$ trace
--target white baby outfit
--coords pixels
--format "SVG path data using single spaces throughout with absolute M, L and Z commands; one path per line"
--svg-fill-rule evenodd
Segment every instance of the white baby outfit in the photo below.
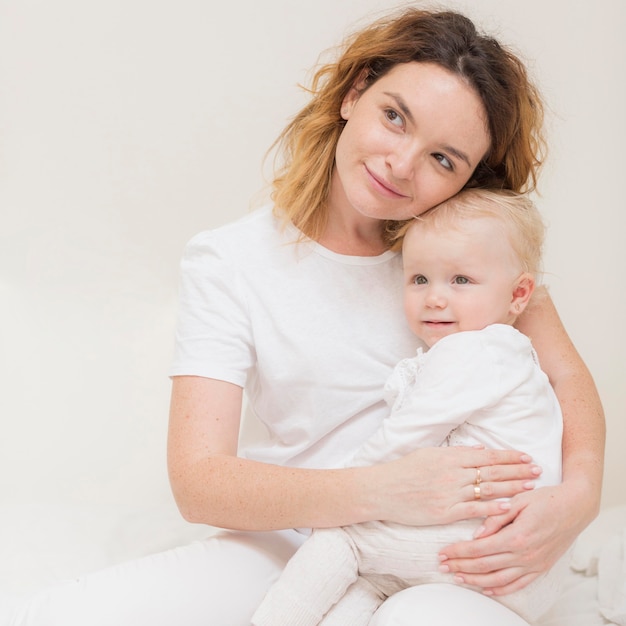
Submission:
M 441 339 L 426 354 L 420 349 L 415 357 L 400 361 L 384 387 L 393 410 L 381 427 L 354 456 L 354 464 L 363 465 L 395 459 L 423 446 L 483 444 L 487 447 L 516 449 L 526 451 L 543 469 L 538 485 L 555 485 L 561 481 L 561 453 L 562 417 L 558 401 L 527 337 L 508 325 L 495 324 L 481 331 L 461 332 Z M 451 575 L 438 572 L 438 551 L 459 540 L 471 539 L 481 520 L 469 520 L 447 525 L 412 527 L 386 522 L 369 522 L 336 529 L 317 529 L 296 553 L 253 617 L 254 626 L 291 625 L 355 626 L 368 623 L 375 610 L 385 598 L 407 587 L 427 583 L 451 582 Z M 493 598 L 532 622 L 549 608 L 558 592 L 564 560 L 545 575 L 517 593 Z

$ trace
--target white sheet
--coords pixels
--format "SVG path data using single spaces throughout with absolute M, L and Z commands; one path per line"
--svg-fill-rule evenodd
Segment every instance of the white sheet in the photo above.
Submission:
M 601 613 L 604 617 L 621 626 L 626 626 L 626 563 L 625 559 L 626 545 L 626 526 L 608 539 L 601 549 L 598 560 L 598 595 Z
M 541 623 L 541 626 L 626 626 L 626 568 L 624 556 L 626 552 L 626 506 L 619 506 L 602 511 L 598 518 L 581 534 L 573 550 L 570 575 L 566 581 L 564 591 L 557 603 Z
M 18 516 L 15 508 L 0 507 L 0 600 L 3 593 L 26 592 L 59 579 L 70 578 L 119 561 L 186 543 L 211 533 L 210 527 L 187 525 L 180 517 L 168 496 L 154 507 L 109 511 L 109 517 L 103 517 L 100 510 L 82 506 L 61 506 L 45 503 L 23 505 Z M 553 609 L 542 621 L 540 626 L 626 626 L 626 505 L 604 510 L 595 522 L 582 534 L 573 550 L 571 568 L 562 596 Z

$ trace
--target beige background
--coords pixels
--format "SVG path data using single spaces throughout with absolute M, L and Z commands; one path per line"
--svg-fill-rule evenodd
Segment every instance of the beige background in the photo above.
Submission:
M 166 373 L 172 349 L 178 263 L 184 243 L 196 232 L 234 219 L 259 200 L 264 152 L 304 99 L 296 84 L 306 81 L 320 51 L 336 43 L 355 24 L 396 3 L 372 0 L 245 0 L 218 4 L 196 0 L 54 0 L 0 0 L 0 497 L 2 523 L 17 531 L 64 532 L 66 511 L 72 511 L 71 524 L 90 529 L 84 545 L 103 540 L 111 512 L 156 511 L 160 520 L 178 520 L 168 489 L 164 453 L 169 385 Z M 448 6 L 463 9 L 526 57 L 550 104 L 551 159 L 542 179 L 540 206 L 550 225 L 546 257 L 547 281 L 567 327 L 597 381 L 607 414 L 608 434 L 604 506 L 626 502 L 623 482 L 626 468 L 625 302 L 624 199 L 626 4 L 623 0 L 524 0 L 449 1 Z

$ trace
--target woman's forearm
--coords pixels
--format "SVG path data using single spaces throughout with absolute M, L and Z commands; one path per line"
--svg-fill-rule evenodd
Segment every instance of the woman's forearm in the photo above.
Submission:
M 244 459 L 229 455 L 211 455 L 191 464 L 171 463 L 170 476 L 175 497 L 182 514 L 188 521 L 241 530 L 268 530 L 305 527 L 333 527 L 380 519 L 417 526 L 451 522 L 472 517 L 482 517 L 499 514 L 509 506 L 498 499 L 477 501 L 472 497 L 476 466 L 482 466 L 486 475 L 489 462 L 498 465 L 494 472 L 500 477 L 497 482 L 482 483 L 495 497 L 512 495 L 525 490 L 523 485 L 533 478 L 533 464 L 519 461 L 523 454 L 515 451 L 496 451 L 443 447 L 421 449 L 394 462 L 365 467 L 338 469 L 307 469 L 283 467 Z
M 285 467 L 244 459 L 237 456 L 242 389 L 226 382 L 198 377 L 176 377 L 173 384 L 168 441 L 168 468 L 173 492 L 181 513 L 188 521 L 241 530 L 267 530 L 298 527 L 332 527 L 379 519 L 414 525 L 427 525 L 501 513 L 503 504 L 497 499 L 519 493 L 534 476 L 534 465 L 524 461 L 522 452 L 472 449 L 436 448 L 421 449 L 392 462 L 366 467 L 338 469 L 309 469 Z M 477 467 L 482 467 L 485 478 L 482 487 L 493 499 L 475 501 L 473 487 Z
M 349 470 L 321 471 L 286 468 L 236 457 L 242 400 L 242 388 L 226 382 L 198 377 L 176 377 L 173 382 L 168 439 L 168 467 L 173 493 L 182 515 L 189 521 L 236 529 L 260 530 L 317 525 L 321 526 L 359 521 L 361 504 L 368 497 L 363 492 L 366 481 L 358 479 L 363 473 Z
M 172 482 L 176 499 L 182 514 L 188 521 L 241 530 L 268 530 L 304 527 L 326 527 L 347 525 L 368 519 L 366 480 L 361 469 L 315 470 L 290 468 L 257 462 L 228 455 L 212 455 L 185 467 L 186 475 Z
M 581 529 L 589 523 L 598 512 L 602 485 L 605 436 L 605 425 L 602 405 L 592 376 L 567 335 L 552 301 L 544 288 L 534 295 L 530 305 L 518 321 L 517 327 L 530 337 L 537 352 L 542 367 L 549 377 L 562 408 L 564 424 L 563 433 L 563 482 L 569 485 L 581 516 Z
M 564 417 L 563 446 L 563 482 L 573 490 L 573 494 L 578 493 L 574 503 L 581 514 L 580 531 L 595 518 L 599 511 L 602 487 L 605 439 L 605 427 L 604 414 L 598 393 L 591 375 L 579 359 L 572 367 L 570 372 L 555 380 L 554 388 L 561 404 Z

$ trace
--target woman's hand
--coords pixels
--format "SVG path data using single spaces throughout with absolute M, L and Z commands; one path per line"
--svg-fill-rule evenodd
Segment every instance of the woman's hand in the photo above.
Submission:
M 520 494 L 512 498 L 510 511 L 487 519 L 473 541 L 461 542 L 447 547 L 441 554 L 441 571 L 455 573 L 457 582 L 480 587 L 487 595 L 504 595 L 520 589 L 545 572 L 563 555 L 589 521 L 589 515 L 570 515 L 574 507 L 588 500 L 579 491 L 564 484 L 551 487 L 543 487 L 532 492 Z M 591 519 L 595 513 L 590 512 Z
M 534 481 L 542 472 L 527 455 L 517 451 L 461 447 L 421 448 L 395 461 L 374 466 L 370 469 L 378 474 L 371 483 L 376 487 L 373 517 L 368 519 L 379 519 L 416 526 L 449 523 L 463 519 L 502 514 L 510 509 L 510 503 L 495 500 L 534 489 Z M 480 499 L 476 499 L 474 487 L 478 473 L 476 469 L 480 469 Z

